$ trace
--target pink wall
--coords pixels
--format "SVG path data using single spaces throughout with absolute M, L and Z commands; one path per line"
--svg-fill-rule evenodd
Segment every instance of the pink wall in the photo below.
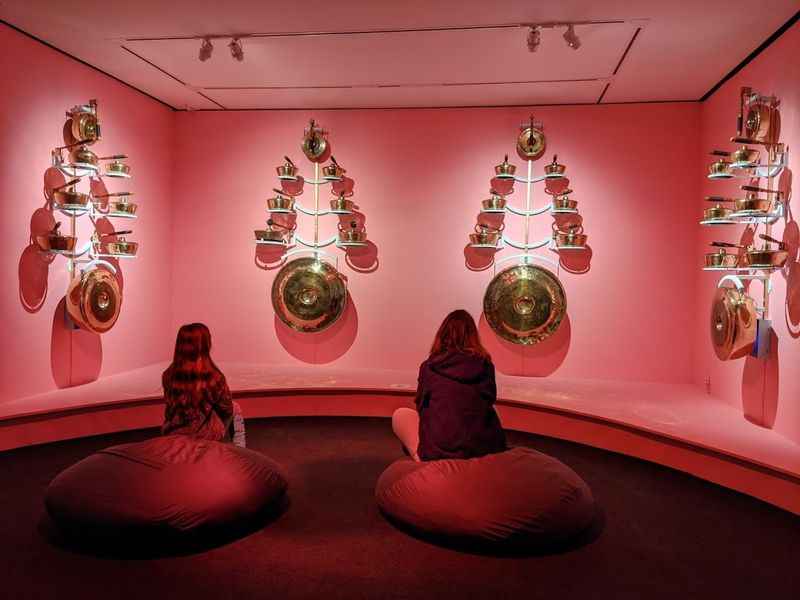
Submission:
M 3 201 L 3 217 L 0 221 L 0 275 L 5 283 L 0 292 L 0 310 L 4 316 L 2 356 L 0 363 L 0 401 L 50 390 L 56 386 L 54 376 L 63 384 L 128 370 L 166 358 L 169 353 L 171 284 L 170 253 L 172 214 L 170 203 L 173 127 L 172 111 L 137 92 L 5 26 L 0 26 L 0 45 L 4 58 L 3 77 L 7 92 L 2 98 L 0 152 L 4 158 L 0 185 Z M 68 334 L 54 316 L 68 284 L 65 259 L 58 257 L 49 267 L 29 248 L 31 216 L 45 205 L 43 193 L 45 171 L 49 168 L 50 149 L 61 144 L 65 109 L 93 98 L 98 98 L 104 139 L 95 146 L 99 151 L 128 153 L 134 177 L 127 185 L 109 180 L 108 191 L 134 190 L 142 216 L 132 224 L 136 234 L 129 238 L 141 242 L 139 259 L 123 263 L 124 303 L 117 325 L 99 340 L 83 332 Z M 37 227 L 48 217 L 40 211 L 36 215 Z M 51 370 L 51 339 L 57 350 Z M 80 226 L 84 241 L 88 232 L 87 222 Z M 120 230 L 128 223 L 120 220 L 115 223 Z M 67 229 L 66 217 L 57 217 Z M 27 310 L 21 299 L 29 301 Z
M 774 288 L 770 307 L 774 333 L 774 352 L 766 361 L 750 358 L 722 363 L 716 359 L 709 339 L 707 322 L 711 296 L 718 278 L 698 270 L 694 380 L 701 385 L 710 377 L 712 393 L 729 403 L 742 408 L 743 414 L 752 421 L 775 430 L 796 442 L 800 442 L 800 374 L 797 367 L 800 363 L 800 264 L 797 260 L 798 227 L 790 212 L 789 220 L 778 223 L 773 230 L 773 236 L 790 242 L 792 256 L 785 271 L 772 276 Z M 776 94 L 781 100 L 781 139 L 790 149 L 789 168 L 780 179 L 779 188 L 788 193 L 790 209 L 794 203 L 792 189 L 798 185 L 796 175 L 800 166 L 800 44 L 800 25 L 795 25 L 702 105 L 702 149 L 733 148 L 727 141 L 735 132 L 739 89 L 746 85 L 766 94 Z M 720 232 L 698 227 L 694 263 L 699 266 L 709 241 L 716 239 L 735 241 L 744 228 Z M 695 216 L 701 214 L 703 194 L 736 194 L 736 184 L 707 182 L 694 201 Z M 752 284 L 753 295 L 761 297 L 761 285 Z
M 177 113 L 176 155 L 185 167 L 177 170 L 175 183 L 174 292 L 173 326 L 196 319 L 207 321 L 215 334 L 216 356 L 221 360 L 272 363 L 331 362 L 350 367 L 413 369 L 424 359 L 436 327 L 448 311 L 463 306 L 478 317 L 491 271 L 475 272 L 466 268 L 464 250 L 495 164 L 513 151 L 517 126 L 530 112 L 519 108 L 501 109 Z M 700 111 L 697 103 L 534 108 L 535 115 L 544 121 L 549 143 L 548 160 L 555 151 L 566 165 L 594 252 L 589 273 L 561 275 L 568 296 L 569 323 L 555 344 L 523 351 L 517 346 L 490 343 L 501 370 L 572 377 L 674 382 L 690 382 L 691 335 L 685 330 L 693 320 L 693 298 L 695 202 L 700 187 L 696 173 Z M 268 293 L 275 274 L 254 265 L 253 229 L 264 225 L 266 198 L 277 181 L 274 168 L 286 153 L 309 175 L 310 165 L 298 149 L 304 126 L 312 116 L 330 130 L 335 156 L 357 182 L 355 199 L 367 216 L 366 227 L 377 248 L 379 269 L 365 275 L 344 266 L 357 315 L 350 314 L 338 330 L 320 338 L 292 335 L 276 324 Z M 534 240 L 546 236 L 552 226 L 550 216 L 534 220 Z M 520 205 L 525 191 L 519 184 L 514 199 Z M 545 197 L 539 187 L 534 200 L 541 206 Z M 332 223 L 324 222 L 325 236 L 334 231 Z M 309 193 L 300 198 L 309 205 Z
M 529 112 L 522 109 L 412 110 L 174 113 L 140 94 L 8 28 L 1 27 L 0 48 L 15 59 L 4 72 L 9 90 L 2 115 L 4 217 L 0 222 L 4 286 L 0 300 L 6 318 L 0 374 L 0 401 L 54 389 L 54 376 L 68 382 L 125 371 L 168 358 L 176 326 L 194 319 L 208 322 L 214 331 L 217 360 L 276 364 L 333 363 L 346 367 L 413 369 L 423 359 L 435 329 L 446 312 L 460 306 L 479 316 L 483 293 L 493 273 L 467 269 L 464 249 L 495 163 L 513 148 L 516 126 Z M 698 270 L 707 242 L 719 234 L 697 226 L 704 193 L 726 192 L 724 184 L 711 186 L 702 176 L 706 158 L 701 152 L 724 144 L 733 131 L 739 86 L 748 85 L 782 97 L 783 141 L 792 148 L 791 165 L 780 186 L 790 192 L 800 140 L 800 26 L 795 26 L 705 103 L 556 107 L 533 109 L 545 123 L 550 149 L 566 164 L 593 251 L 588 273 L 560 275 L 568 295 L 569 319 L 552 342 L 529 350 L 499 342 L 481 325 L 500 370 L 510 373 L 665 382 L 711 381 L 711 393 L 742 409 L 744 416 L 800 442 L 800 379 L 796 371 L 800 350 L 800 262 L 775 277 L 772 311 L 778 349 L 768 361 L 717 362 L 707 337 L 708 302 L 717 278 Z M 25 252 L 32 217 L 44 204 L 42 189 L 51 147 L 59 143 L 64 108 L 94 97 L 99 98 L 104 128 L 103 150 L 128 152 L 135 176 L 130 185 L 142 207 L 134 238 L 142 243 L 139 259 L 123 264 L 125 301 L 119 323 L 100 340 L 78 334 L 52 336 L 58 304 L 68 283 L 63 258 L 48 267 Z M 330 129 L 335 155 L 357 181 L 355 198 L 365 214 L 375 253 L 349 261 L 366 269 L 376 257 L 378 268 L 361 274 L 340 260 L 354 302 L 341 322 L 323 335 L 299 337 L 277 324 L 268 296 L 275 273 L 258 267 L 251 231 L 264 223 L 266 198 L 275 184 L 274 167 L 288 153 L 309 176 L 311 168 L 298 151 L 302 129 L 312 115 Z M 535 219 L 534 240 L 548 234 L 550 218 Z M 50 287 L 38 307 L 23 306 L 45 283 Z M 799 236 L 796 225 L 780 224 L 774 233 Z M 64 344 L 60 362 L 51 368 L 53 344 Z M 333 222 L 323 220 L 323 233 L 333 233 Z M 518 205 L 524 190 L 519 184 L 513 198 Z M 110 181 L 111 191 L 127 188 Z M 546 201 L 539 188 L 534 201 Z

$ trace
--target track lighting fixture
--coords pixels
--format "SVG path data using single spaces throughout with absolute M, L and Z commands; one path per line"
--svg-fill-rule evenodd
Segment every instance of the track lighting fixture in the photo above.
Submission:
M 536 52 L 540 44 L 541 38 L 540 26 L 530 26 L 526 39 L 529 52 Z
M 207 61 L 211 57 L 213 50 L 213 45 L 208 37 L 202 40 L 201 46 L 199 52 L 199 60 L 203 62 Z
M 550 29 L 558 27 L 562 27 L 566 28 L 563 38 L 569 47 L 577 51 L 581 46 L 581 41 L 575 31 L 574 23 L 557 23 L 550 22 L 546 23 L 525 24 L 528 30 L 526 37 L 526 43 L 528 51 L 532 53 L 537 51 L 541 43 L 541 33 L 544 28 Z
M 569 47 L 575 50 L 579 49 L 581 45 L 580 39 L 576 35 L 573 24 L 568 24 L 567 29 L 563 35 L 563 37 Z
M 233 38 L 228 45 L 232 57 L 236 60 L 240 62 L 244 61 L 244 52 L 239 38 Z

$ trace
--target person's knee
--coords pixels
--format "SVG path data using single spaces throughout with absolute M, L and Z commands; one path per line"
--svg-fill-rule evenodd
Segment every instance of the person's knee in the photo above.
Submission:
M 416 413 L 413 409 L 402 407 L 395 410 L 392 416 L 392 425 L 394 430 L 397 431 L 403 428 L 412 422 L 416 417 Z

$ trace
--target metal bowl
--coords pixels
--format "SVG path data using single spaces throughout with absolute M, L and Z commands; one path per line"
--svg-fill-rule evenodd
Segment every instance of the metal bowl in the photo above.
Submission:
M 52 251 L 72 252 L 74 249 L 78 238 L 74 236 L 65 236 L 51 233 L 49 234 L 36 236 L 36 241 L 41 250 L 47 251 L 54 250 Z
M 550 176 L 559 175 L 559 176 L 564 174 L 566 166 L 557 162 L 557 156 L 554 156 L 552 162 L 544 167 L 544 171 L 546 175 Z
M 482 201 L 482 208 L 485 210 L 495 210 L 497 211 L 505 209 L 507 203 L 505 197 L 501 195 L 496 194 L 492 194 L 491 197 Z
M 277 167 L 276 170 L 279 177 L 296 177 L 298 172 L 298 168 L 291 162 L 287 159 L 287 160 L 284 164 Z
M 742 147 L 733 152 L 730 157 L 731 158 L 732 166 L 737 167 L 750 167 L 755 166 L 758 162 L 760 153 L 758 149 L 751 149 L 743 145 Z
M 704 220 L 721 219 L 726 219 L 731 215 L 732 211 L 731 209 L 724 207 L 718 204 L 713 207 L 704 210 Z
M 788 252 L 785 250 L 766 250 L 748 249 L 742 257 L 744 266 L 752 267 L 756 268 L 761 267 L 774 267 L 779 268 L 784 266 L 788 258 Z
M 124 159 L 116 158 L 105 167 L 105 175 L 109 177 L 130 177 L 130 166 L 123 162 Z
M 705 266 L 708 267 L 729 268 L 733 268 L 737 267 L 739 260 L 739 255 L 732 253 L 728 253 L 723 248 L 718 251 L 713 253 L 709 253 L 705 255 Z
M 91 169 L 96 171 L 98 168 L 98 156 L 85 145 L 77 146 L 70 151 L 70 165 L 75 165 Z
M 135 216 L 139 204 L 129 202 L 125 200 L 121 201 L 109 201 L 107 205 L 109 213 L 115 213 L 117 214 Z
M 89 194 L 68 190 L 59 190 L 53 192 L 53 199 L 57 207 L 84 207 L 89 203 L 91 198 Z
M 516 166 L 508 162 L 508 156 L 506 156 L 503 162 L 495 166 L 495 173 L 498 175 L 511 175 L 515 174 L 516 170 Z
M 340 196 L 331 200 L 330 203 L 331 210 L 337 213 L 342 214 L 348 214 L 352 213 L 354 206 L 354 202 L 350 200 L 343 196 Z
M 750 212 L 755 212 L 768 213 L 771 207 L 771 200 L 760 198 L 754 193 L 748 192 L 744 198 L 735 199 L 734 204 L 734 210 L 737 212 L 741 212 L 745 211 Z
M 554 198 L 552 204 L 553 208 L 557 210 L 577 210 L 577 200 L 570 199 L 568 196 L 559 196 Z
M 587 234 L 571 231 L 569 232 L 556 232 L 553 236 L 557 247 L 585 247 L 588 238 Z
M 732 178 L 733 176 L 730 170 L 731 163 L 727 161 L 721 159 L 716 161 L 709 166 L 709 177 L 714 178 Z
M 98 254 L 106 254 L 116 256 L 135 256 L 138 250 L 138 242 L 132 242 L 128 241 L 123 237 L 119 237 L 115 240 L 106 242 L 94 242 L 94 251 Z
M 339 232 L 339 241 L 347 243 L 358 242 L 365 242 L 367 239 L 367 235 L 365 230 L 351 229 L 347 229 Z
M 341 178 L 345 171 L 342 167 L 335 163 L 324 166 L 322 170 L 323 172 L 323 176 L 327 178 L 334 178 L 338 179 Z
M 267 199 L 267 206 L 270 211 L 276 210 L 289 211 L 293 211 L 295 200 L 293 197 L 289 197 L 279 195 Z
M 473 245 L 489 245 L 496 246 L 500 241 L 502 234 L 501 232 L 494 230 L 489 231 L 485 231 L 478 233 L 473 233 L 469 234 L 470 243 Z
M 287 231 L 274 229 L 275 230 L 254 230 L 256 240 L 261 241 L 268 241 L 273 242 L 288 243 L 290 232 Z

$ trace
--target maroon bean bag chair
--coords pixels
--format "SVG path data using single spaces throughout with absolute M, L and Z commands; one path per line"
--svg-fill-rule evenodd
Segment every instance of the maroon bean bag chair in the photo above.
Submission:
M 518 447 L 503 452 L 470 459 L 449 459 L 423 462 L 401 459 L 389 466 L 379 478 L 376 488 L 376 499 L 381 510 L 389 519 L 414 532 L 444 540 L 448 539 L 493 545 L 543 546 L 565 542 L 588 528 L 595 518 L 595 503 L 589 487 L 574 471 L 556 459 L 528 448 Z
M 243 526 L 282 501 L 287 489 L 287 481 L 278 465 L 259 453 L 229 444 L 196 439 L 183 435 L 169 435 L 140 442 L 111 447 L 91 455 L 63 471 L 50 483 L 44 498 L 48 514 L 63 531 L 84 536 L 108 538 L 121 535 L 150 536 L 157 533 L 181 537 L 189 534 Z

